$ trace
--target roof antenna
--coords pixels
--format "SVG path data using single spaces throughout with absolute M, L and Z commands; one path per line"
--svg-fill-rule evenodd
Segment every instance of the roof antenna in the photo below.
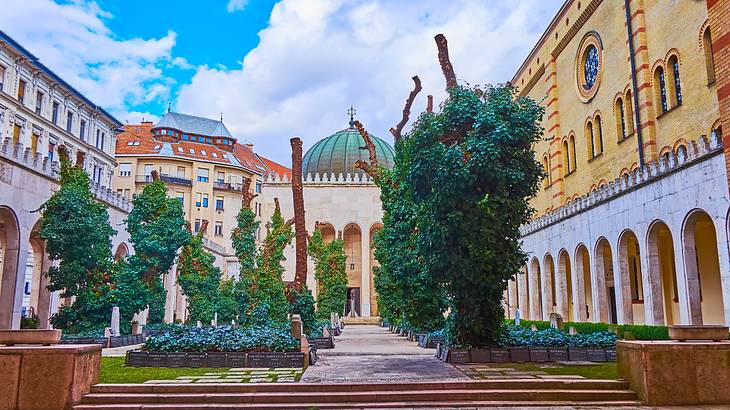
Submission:
M 168 108 L 167 112 L 170 113 L 171 111 L 171 102 L 168 103 Z
M 220 122 L 223 122 L 223 114 L 221 111 L 220 116 Z
M 356 111 L 352 105 L 351 105 L 350 109 L 346 112 L 349 114 L 350 118 L 350 119 L 349 123 L 350 127 L 354 127 L 355 122 L 354 120 L 354 116 L 356 113 Z

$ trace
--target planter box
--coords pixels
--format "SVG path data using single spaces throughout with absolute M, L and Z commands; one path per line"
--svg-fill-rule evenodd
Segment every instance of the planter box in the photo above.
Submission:
M 20 330 L 0 330 L 0 343 L 8 346 L 12 346 L 16 344 L 37 344 L 46 345 L 46 346 L 59 343 L 61 335 L 61 330 L 49 329 L 24 329 Z
M 453 349 L 447 349 L 447 363 L 466 363 L 470 361 L 470 354 L 469 350 Z
M 227 361 L 226 365 L 221 367 L 231 366 L 229 367 L 247 367 L 247 354 L 244 352 L 227 352 L 226 355 Z M 213 367 L 215 366 L 210 366 Z
M 610 362 L 616 362 L 617 352 L 616 354 L 616 349 L 606 349 L 606 360 Z
M 548 351 L 549 361 L 569 361 L 568 350 L 567 348 L 549 348 Z
M 549 361 L 549 353 L 547 348 L 529 348 L 530 362 L 545 362 Z
M 427 342 L 425 347 L 428 348 L 436 348 L 439 344 L 443 344 L 446 340 L 442 337 L 427 337 Z
M 728 340 L 730 335 L 728 326 L 716 325 L 674 325 L 668 327 L 669 338 L 673 340 L 683 341 L 692 340 L 710 340 L 718 342 L 722 340 Z
M 509 349 L 493 348 L 489 349 L 490 353 L 490 361 L 496 363 L 507 363 L 511 361 L 511 357 Z
M 288 367 L 304 367 L 304 353 L 298 352 L 253 352 L 249 353 L 241 352 L 160 352 L 128 351 L 126 358 L 126 365 L 137 367 L 219 367 L 223 368 L 240 367 L 258 367 L 265 368 Z
M 469 353 L 470 353 L 470 361 L 476 363 L 490 363 L 491 361 L 490 353 L 490 349 L 471 349 Z
M 300 352 L 286 352 L 284 354 L 283 367 L 296 368 L 300 368 L 304 367 L 305 363 L 304 357 L 304 353 Z M 315 360 L 316 362 L 316 357 Z
M 509 349 L 512 362 L 526 362 L 530 361 L 530 355 L 529 348 L 523 347 L 511 347 Z
M 229 363 L 228 354 L 224 352 L 208 352 L 206 355 L 206 367 L 225 367 Z
M 587 360 L 589 361 L 596 362 L 605 362 L 606 360 L 606 354 L 605 349 L 589 348 L 587 348 L 586 351 Z
M 588 360 L 587 355 L 587 353 L 585 348 L 568 348 L 568 352 L 569 360 L 572 361 L 586 361 Z

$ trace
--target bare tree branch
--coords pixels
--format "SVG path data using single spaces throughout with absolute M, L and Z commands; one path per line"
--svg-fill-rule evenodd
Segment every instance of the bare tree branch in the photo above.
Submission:
M 242 206 L 249 209 L 251 208 L 251 203 L 254 198 L 258 196 L 258 194 L 252 194 L 250 191 L 251 182 L 252 182 L 250 178 L 244 177 L 243 176 L 242 197 Z
M 448 90 L 457 86 L 457 82 L 452 63 L 450 62 L 448 50 L 448 44 L 446 38 L 443 34 L 436 34 L 435 39 L 438 50 L 438 57 L 442 72 L 446 80 L 446 88 Z
M 413 76 L 412 79 L 414 82 L 414 89 L 410 92 L 403 109 L 402 117 L 401 121 L 397 124 L 395 128 L 391 128 L 390 131 L 394 137 L 397 142 L 402 136 L 402 131 L 404 127 L 407 123 L 411 112 L 411 108 L 414 101 L 419 92 L 422 91 L 421 82 L 418 76 Z
M 307 278 L 307 234 L 305 222 L 305 214 L 303 193 L 302 162 L 302 141 L 298 138 L 292 138 L 290 142 L 292 149 L 292 189 L 294 213 L 295 247 L 295 276 L 291 287 L 298 292 L 306 282 Z
M 428 95 L 427 98 L 427 103 L 426 112 L 430 113 L 433 112 L 433 95 Z

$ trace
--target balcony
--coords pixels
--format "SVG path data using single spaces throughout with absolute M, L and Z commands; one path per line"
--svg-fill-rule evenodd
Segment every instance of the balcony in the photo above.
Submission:
M 171 184 L 188 186 L 191 187 L 193 182 L 189 179 L 177 177 L 166 175 L 161 175 L 160 178 L 163 182 Z M 153 181 L 152 176 L 150 175 L 137 175 L 135 179 L 136 183 L 148 183 Z
M 219 190 L 225 190 L 230 191 L 241 192 L 242 188 L 242 184 L 238 183 L 225 182 L 219 181 L 214 181 L 213 184 L 213 188 Z

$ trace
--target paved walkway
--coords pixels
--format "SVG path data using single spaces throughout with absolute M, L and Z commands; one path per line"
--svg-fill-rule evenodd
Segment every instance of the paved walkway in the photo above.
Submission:
M 468 380 L 469 378 L 452 366 L 435 359 L 435 349 L 425 349 L 418 347 L 416 343 L 407 341 L 403 338 L 389 332 L 387 328 L 370 325 L 350 325 L 345 327 L 342 335 L 336 338 L 335 349 L 318 349 L 319 358 L 316 365 L 308 367 L 301 381 L 307 383 L 329 382 L 333 383 L 344 382 L 412 381 L 441 380 Z

